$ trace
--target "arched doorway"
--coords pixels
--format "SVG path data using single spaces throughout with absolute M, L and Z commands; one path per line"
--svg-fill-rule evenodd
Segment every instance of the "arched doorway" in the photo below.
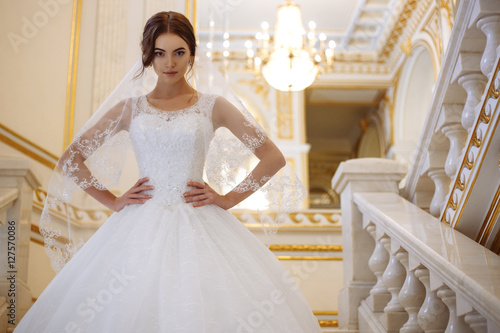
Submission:
M 420 136 L 428 111 L 431 100 L 436 77 L 436 72 L 435 65 L 429 52 L 424 46 L 418 45 L 412 50 L 412 54 L 407 59 L 402 70 L 396 92 L 394 115 L 394 144 L 391 150 L 392 155 L 396 159 L 409 164 L 413 162 L 413 154 L 417 146 Z

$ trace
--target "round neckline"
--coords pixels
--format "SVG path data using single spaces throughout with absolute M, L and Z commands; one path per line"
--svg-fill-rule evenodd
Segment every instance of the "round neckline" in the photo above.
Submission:
M 197 94 L 198 98 L 196 102 L 189 106 L 181 109 L 175 110 L 165 110 L 157 107 L 150 103 L 148 98 L 147 95 L 143 95 L 144 99 L 145 99 L 146 103 L 149 107 L 162 112 L 167 112 L 167 113 L 184 111 L 189 109 L 197 105 L 200 101 L 204 95 L 199 92 L 197 92 Z

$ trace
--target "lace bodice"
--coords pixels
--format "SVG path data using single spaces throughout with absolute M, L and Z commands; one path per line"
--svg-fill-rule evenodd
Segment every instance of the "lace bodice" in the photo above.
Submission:
M 184 109 L 175 111 L 166 111 L 156 108 L 149 103 L 145 96 L 138 97 L 134 102 L 129 132 L 139 169 L 140 177 L 149 177 L 149 184 L 155 187 L 153 191 L 146 191 L 142 193 L 154 195 L 151 200 L 162 206 L 168 207 L 185 202 L 181 195 L 190 188 L 186 184 L 190 181 L 203 182 L 203 171 L 206 154 L 211 140 L 214 134 L 212 119 L 212 109 L 217 96 L 213 95 L 203 94 L 194 105 Z

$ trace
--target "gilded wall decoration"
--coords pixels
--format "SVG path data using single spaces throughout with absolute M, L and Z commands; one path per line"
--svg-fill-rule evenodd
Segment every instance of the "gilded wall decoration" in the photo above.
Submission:
M 292 95 L 292 92 L 284 92 L 276 90 L 276 101 L 277 123 L 277 131 L 279 139 L 293 139 L 293 134 L 294 130 L 293 125 Z

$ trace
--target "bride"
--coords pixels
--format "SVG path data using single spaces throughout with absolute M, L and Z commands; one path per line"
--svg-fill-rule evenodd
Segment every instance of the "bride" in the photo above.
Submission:
M 47 200 L 40 224 L 54 268 L 61 270 L 17 326 L 15 332 L 305 332 L 320 332 L 318 322 L 293 280 L 276 258 L 251 232 L 227 211 L 256 191 L 265 192 L 271 205 L 265 209 L 277 208 L 273 218 L 263 216 L 264 227 L 272 232 L 300 196 L 294 178 L 285 172 L 288 167 L 282 154 L 246 110 L 216 94 L 202 93 L 197 85 L 195 90 L 185 78 L 194 71 L 208 70 L 202 66 L 195 69 L 196 45 L 193 29 L 187 18 L 177 12 L 160 12 L 151 17 L 143 28 L 141 69 L 125 87 L 115 92 L 87 123 L 61 157 L 50 184 Z M 67 231 L 51 217 L 51 210 L 75 200 L 82 189 L 115 213 L 86 241 L 73 223 L 69 221 Z M 128 142 L 132 145 L 141 177 L 126 193 L 117 197 L 106 188 L 115 183 L 121 171 L 122 149 Z M 239 184 L 233 181 L 235 162 L 241 163 L 253 153 L 260 161 Z M 138 81 L 143 88 L 151 66 L 157 76 L 154 88 L 145 94 L 137 86 Z M 229 184 L 233 187 L 224 195 L 218 193 Z M 212 187 L 203 180 L 204 171 Z M 215 81 L 209 79 L 207 86 L 213 86 Z M 110 107 L 120 95 L 122 100 Z

